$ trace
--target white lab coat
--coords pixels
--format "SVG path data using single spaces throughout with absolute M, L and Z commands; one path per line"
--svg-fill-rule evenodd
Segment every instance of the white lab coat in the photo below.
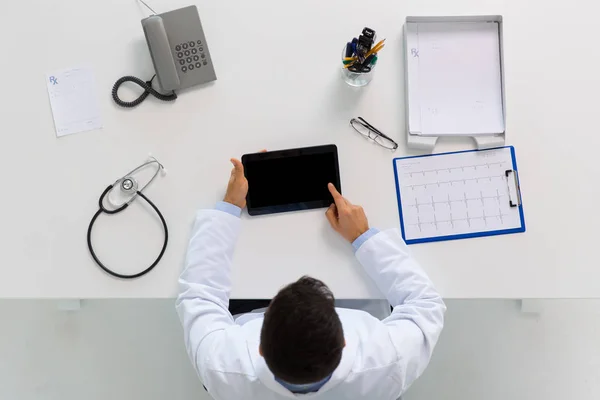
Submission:
M 203 383 L 215 400 L 278 400 L 297 397 L 343 400 L 348 399 L 395 400 L 421 375 L 428 363 L 443 326 L 444 303 L 427 276 L 410 254 L 397 229 L 380 232 L 365 242 L 356 253 L 356 257 L 394 308 L 392 314 L 382 322 L 364 311 L 336 308 L 343 326 L 346 343 L 341 362 L 329 381 L 317 392 L 306 394 L 294 394 L 275 381 L 259 351 L 259 339 L 263 319 L 262 314 L 240 319 L 236 322 L 228 311 L 229 296 L 231 288 L 231 267 L 235 244 L 240 230 L 241 219 L 219 210 L 201 210 L 197 214 L 189 246 L 184 270 L 179 279 L 180 292 L 175 306 L 183 326 L 185 343 L 188 354 Z

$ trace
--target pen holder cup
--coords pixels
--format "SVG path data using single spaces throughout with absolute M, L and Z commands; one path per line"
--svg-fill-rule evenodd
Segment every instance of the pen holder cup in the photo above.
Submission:
M 344 81 L 349 85 L 355 87 L 359 87 L 366 86 L 372 79 L 374 75 L 376 64 L 370 65 L 370 72 L 354 72 L 349 70 L 349 68 L 345 68 L 345 64 L 343 63 L 345 56 L 346 47 L 344 46 L 341 56 L 341 74 Z

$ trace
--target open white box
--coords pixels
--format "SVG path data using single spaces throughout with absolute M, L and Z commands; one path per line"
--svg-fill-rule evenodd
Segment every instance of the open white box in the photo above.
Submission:
M 505 142 L 505 116 L 504 75 L 502 41 L 502 16 L 459 16 L 453 17 L 407 17 L 404 27 L 404 37 L 407 125 L 407 147 L 432 152 L 439 136 L 472 136 L 479 149 L 502 146 Z

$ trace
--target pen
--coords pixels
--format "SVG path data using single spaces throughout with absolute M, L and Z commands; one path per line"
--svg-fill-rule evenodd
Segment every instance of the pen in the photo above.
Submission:
M 348 42 L 346 47 L 346 51 L 345 56 L 347 58 L 352 56 L 353 52 L 352 47 L 352 43 L 350 42 Z
M 371 65 L 373 60 L 376 56 L 376 54 L 372 54 L 365 58 L 365 59 L 362 65 L 367 66 Z
M 345 57 L 342 62 L 343 62 L 344 65 L 350 65 L 354 64 L 357 60 L 357 58 L 355 57 Z

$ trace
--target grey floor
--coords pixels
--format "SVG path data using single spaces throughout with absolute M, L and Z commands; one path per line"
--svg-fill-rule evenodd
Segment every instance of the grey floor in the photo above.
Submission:
M 0 301 L 0 399 L 23 400 L 106 400 L 150 400 L 209 399 L 188 362 L 183 346 L 180 328 L 170 300 L 152 300 L 86 301 L 79 312 L 60 312 L 53 301 Z M 538 315 L 521 314 L 517 301 L 456 301 L 448 301 L 447 325 L 430 366 L 423 377 L 404 395 L 404 400 L 562 400 L 566 399 L 593 400 L 600 398 L 600 301 L 550 301 L 542 303 L 542 313 Z

